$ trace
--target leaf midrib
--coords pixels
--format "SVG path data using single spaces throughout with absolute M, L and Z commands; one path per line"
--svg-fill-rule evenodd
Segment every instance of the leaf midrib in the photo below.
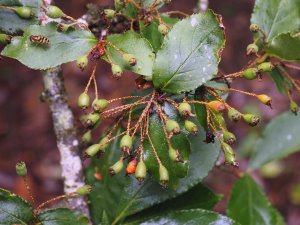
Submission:
M 282 0 L 282 1 L 280 1 L 278 6 L 277 9 L 276 13 L 274 18 L 269 32 L 267 37 L 268 37 L 269 42 L 270 41 L 269 37 L 270 39 L 270 33 L 271 35 L 274 28 L 275 21 L 277 21 L 277 19 L 279 12 L 280 7 L 283 1 L 285 1 L 286 0 Z

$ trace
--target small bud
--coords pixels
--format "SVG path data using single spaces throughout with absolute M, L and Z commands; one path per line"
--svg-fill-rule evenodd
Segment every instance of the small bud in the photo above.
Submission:
M 76 64 L 78 68 L 82 71 L 84 71 L 84 70 L 88 65 L 88 59 L 86 55 L 85 55 L 83 56 L 82 56 L 76 60 Z
M 244 121 L 249 125 L 254 127 L 255 126 L 260 122 L 260 118 L 259 117 L 252 114 L 244 114 L 243 117 Z
M 228 118 L 232 121 L 237 122 L 242 118 L 242 114 L 235 109 L 234 108 L 230 108 L 228 111 Z
M 92 187 L 89 185 L 85 185 L 81 187 L 79 187 L 76 191 L 76 193 L 82 196 L 88 195 L 92 190 Z
M 11 42 L 12 37 L 11 36 L 6 34 L 1 34 L 0 32 L 0 44 L 7 44 Z
M 81 140 L 82 138 L 82 142 L 87 144 L 92 142 L 92 137 L 91 130 L 90 130 L 86 132 L 85 132 L 82 137 Z
M 226 107 L 224 103 L 220 101 L 215 100 L 210 102 L 209 101 L 208 105 L 210 108 L 217 112 L 223 112 L 226 108 Z
M 291 112 L 292 112 L 296 115 L 297 115 L 299 108 L 296 102 L 295 101 L 291 101 L 290 104 L 290 108 Z
M 182 117 L 186 117 L 190 115 L 191 113 L 191 105 L 189 103 L 183 102 L 184 103 L 180 103 L 178 109 L 179 113 Z
M 52 18 L 54 19 L 63 17 L 65 15 L 61 9 L 56 6 L 52 5 L 50 5 L 46 13 L 48 17 Z
M 274 69 L 274 65 L 270 62 L 266 62 L 259 64 L 258 67 L 259 72 L 270 72 Z
M 257 53 L 259 49 L 257 45 L 255 44 L 249 44 L 247 47 L 247 55 L 254 54 L 256 54 Z
M 140 161 L 137 165 L 135 172 L 135 176 L 136 178 L 140 183 L 144 181 L 142 180 L 144 180 L 146 176 L 147 170 L 145 163 L 142 161 Z
M 259 30 L 259 26 L 256 24 L 251 24 L 249 28 L 250 31 L 254 33 L 258 32 Z
M 169 174 L 167 169 L 161 164 L 159 166 L 159 174 L 160 184 L 164 187 L 166 187 L 169 180 Z
M 245 71 L 243 71 L 242 75 L 245 79 L 249 80 L 253 80 L 253 79 L 257 78 L 258 72 L 259 71 L 255 68 L 250 68 L 246 69 Z
M 111 9 L 105 9 L 104 11 L 106 18 L 111 19 L 116 15 L 116 11 Z
M 161 34 L 166 35 L 169 31 L 168 27 L 164 24 L 160 24 L 158 27 L 158 30 Z
M 122 76 L 123 72 L 122 68 L 118 65 L 114 64 L 112 64 L 111 68 L 113 76 L 116 78 L 120 78 Z
M 180 133 L 180 127 L 178 123 L 174 120 L 168 119 L 166 122 L 166 128 L 168 133 L 174 132 L 172 133 L 176 134 Z
M 121 140 L 120 143 L 120 148 L 125 152 L 129 153 L 130 149 L 132 148 L 133 142 L 132 137 L 131 137 L 128 135 L 124 135 Z
M 92 145 L 85 150 L 85 155 L 89 157 L 93 157 L 94 156 L 100 151 L 101 145 L 99 144 L 96 144 Z
M 34 17 L 35 14 L 34 13 L 32 10 L 32 8 L 26 6 L 23 6 L 15 8 L 15 11 L 18 15 L 19 16 L 22 18 L 26 19 L 30 19 L 30 18 Z
M 65 32 L 69 29 L 70 25 L 62 23 L 58 23 L 56 27 L 57 31 L 61 32 Z M 78 67 L 80 68 L 79 65 Z
M 108 101 L 105 99 L 95 99 L 92 104 L 92 106 L 94 110 L 94 111 L 98 112 L 102 112 L 106 109 L 108 105 Z
M 225 131 L 223 135 L 224 140 L 227 144 L 231 145 L 235 143 L 236 142 L 236 138 L 234 134 L 228 131 Z
M 198 128 L 196 124 L 188 120 L 185 120 L 185 129 L 190 133 L 194 135 L 196 135 L 198 131 Z
M 84 116 L 83 116 L 81 120 L 84 126 L 88 128 L 91 128 L 99 122 L 100 122 L 100 115 L 97 113 L 90 113 L 88 114 Z
M 135 66 L 137 62 L 137 61 L 134 55 L 130 54 L 123 54 L 123 56 L 122 56 L 124 61 L 129 65 L 131 66 Z
M 82 92 L 84 93 L 81 93 L 78 99 L 78 103 L 77 101 L 78 106 L 82 109 L 84 109 L 88 108 L 88 107 L 90 104 L 90 99 L 88 95 L 89 94 Z
M 263 94 L 259 95 L 257 95 L 257 97 L 259 100 L 260 101 L 264 104 L 270 107 L 271 108 L 272 108 L 272 104 L 271 106 L 272 102 L 272 98 L 267 95 Z
M 121 159 L 114 164 L 114 165 L 109 168 L 109 172 L 111 176 L 113 176 L 119 173 L 123 168 L 123 160 L 121 157 Z
M 137 166 L 137 160 L 135 159 L 131 161 L 130 161 L 127 166 L 126 169 L 126 174 L 134 174 Z
M 16 166 L 16 172 L 18 176 L 20 176 L 25 177 L 27 174 L 27 168 L 25 162 L 21 161 L 17 163 Z

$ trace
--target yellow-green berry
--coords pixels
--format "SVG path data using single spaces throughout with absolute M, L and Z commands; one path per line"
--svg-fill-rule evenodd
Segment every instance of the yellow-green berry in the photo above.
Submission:
M 291 112 L 292 112 L 296 115 L 297 115 L 299 108 L 298 104 L 294 101 L 292 100 L 290 103 L 290 108 Z
M 116 15 L 116 11 L 111 9 L 105 9 L 104 12 L 105 16 L 109 19 L 111 19 Z
M 252 80 L 256 78 L 257 78 L 258 72 L 259 71 L 255 68 L 250 68 L 246 69 L 246 70 L 242 72 L 242 76 L 246 79 L 248 80 Z
M 233 108 L 230 108 L 228 111 L 228 117 L 231 121 L 236 122 L 237 122 L 242 118 L 242 114 L 240 112 Z
M 65 15 L 61 9 L 56 6 L 52 5 L 51 4 L 48 8 L 47 13 L 46 11 L 47 16 L 54 19 L 63 17 Z
M 181 103 L 180 102 L 178 109 L 179 113 L 182 117 L 186 117 L 190 115 L 191 113 L 191 105 L 189 103 L 185 102 Z
M 82 71 L 88 66 L 88 59 L 86 55 L 85 55 L 83 56 L 82 56 L 76 60 L 76 64 L 78 68 Z
M 22 18 L 26 19 L 30 19 L 30 18 L 34 17 L 35 14 L 34 13 L 32 9 L 32 8 L 26 6 L 23 6 L 15 8 L 15 11 L 18 15 L 19 16 Z
M 85 109 L 89 107 L 90 103 L 90 98 L 87 93 L 83 92 L 83 94 L 82 92 L 78 98 L 78 102 L 77 100 L 78 107 L 82 108 L 80 109 Z
M 82 196 L 88 195 L 92 190 L 92 187 L 89 185 L 85 185 L 80 187 L 76 190 L 76 193 Z
M 234 144 L 236 142 L 236 138 L 234 134 L 228 131 L 225 131 L 223 135 L 223 138 L 226 143 L 230 145 Z
M 123 69 L 118 65 L 114 64 L 112 64 L 111 68 L 113 76 L 117 78 L 120 78 L 121 77 L 123 73 Z
M 144 162 L 142 161 L 140 161 L 137 165 L 135 172 L 135 176 L 137 180 L 141 183 L 145 179 L 147 171 L 147 168 Z
M 270 72 L 274 69 L 274 65 L 270 62 L 265 62 L 260 64 L 259 64 L 257 68 L 258 68 L 259 72 Z
M 198 131 L 198 127 L 195 123 L 191 122 L 193 121 L 185 120 L 185 129 L 190 133 L 194 135 L 196 135 Z
M 82 142 L 87 144 L 92 142 L 92 135 L 91 130 L 88 130 L 88 131 L 84 133 L 81 139 L 82 139 Z
M 112 176 L 118 174 L 122 170 L 124 165 L 123 163 L 123 159 L 121 159 L 114 164 L 114 165 L 109 168 L 109 172 L 111 176 L 112 174 Z
M 244 121 L 249 125 L 251 126 L 255 126 L 260 122 L 260 118 L 258 116 L 251 114 L 244 114 L 243 117 Z
M 18 176 L 20 176 L 25 177 L 27 174 L 27 168 L 25 162 L 21 161 L 17 163 L 16 166 L 16 172 Z
M 158 30 L 161 34 L 166 35 L 169 31 L 168 27 L 164 24 L 160 24 L 158 27 Z
M 164 187 L 166 187 L 169 181 L 169 173 L 167 169 L 161 164 L 159 166 L 159 174 L 160 184 Z
M 92 106 L 94 110 L 94 111 L 98 112 L 102 112 L 106 109 L 108 105 L 108 101 L 105 99 L 95 99 L 92 104 Z
M 174 120 L 168 119 L 166 122 L 166 128 L 168 133 L 174 132 L 172 133 L 176 134 L 180 133 L 180 127 L 178 123 Z

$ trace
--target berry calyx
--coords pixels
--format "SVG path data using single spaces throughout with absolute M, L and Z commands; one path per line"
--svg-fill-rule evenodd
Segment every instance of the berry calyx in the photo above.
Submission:
M 168 27 L 164 24 L 160 24 L 158 27 L 158 30 L 161 34 L 166 35 L 169 31 Z
M 26 6 L 23 6 L 15 8 L 15 11 L 18 15 L 19 16 L 22 18 L 27 19 L 29 19 L 35 16 L 34 12 L 33 12 L 32 8 Z
M 12 37 L 10 35 L 4 34 L 0 34 L 0 44 L 6 44 L 11 42 Z
M 120 147 L 122 150 L 123 151 L 129 153 L 130 149 L 131 150 L 133 143 L 132 137 L 131 137 L 128 135 L 124 135 L 121 140 L 120 143 Z
M 25 177 L 27 174 L 27 168 L 25 162 L 21 161 L 17 163 L 15 168 L 16 170 L 17 175 L 20 176 Z
M 105 99 L 95 99 L 92 104 L 92 106 L 95 112 L 102 112 L 106 109 L 108 105 L 108 101 Z
M 238 163 L 234 154 L 225 154 L 225 162 L 230 165 L 237 167 L 239 167 L 239 163 Z
M 131 161 L 130 161 L 127 166 L 126 169 L 126 174 L 134 174 L 136 170 L 137 164 L 137 160 L 135 159 Z
M 88 59 L 86 55 L 80 57 L 76 60 L 76 64 L 78 68 L 82 71 L 84 71 L 84 70 L 88 65 Z
M 216 100 L 209 102 L 208 105 L 211 109 L 217 112 L 223 112 L 226 108 L 225 104 L 223 102 Z
M 274 65 L 270 62 L 266 62 L 259 64 L 258 67 L 259 72 L 270 72 L 274 69 Z
M 129 65 L 131 66 L 135 66 L 137 62 L 137 61 L 134 55 L 130 54 L 123 54 L 123 56 L 122 56 L 124 61 Z
M 124 163 L 123 165 L 123 160 L 121 157 L 121 159 L 114 164 L 114 165 L 109 168 L 109 173 L 112 177 L 113 176 L 119 173 L 123 168 Z
M 258 72 L 259 71 L 255 68 L 250 68 L 246 69 L 245 71 L 243 71 L 242 75 L 245 79 L 249 80 L 253 80 L 253 79 L 257 78 Z
M 193 121 L 185 120 L 185 129 L 190 133 L 194 135 L 196 135 L 198 131 L 198 127 L 195 123 L 191 122 Z
M 237 122 L 242 118 L 242 114 L 240 112 L 233 108 L 230 108 L 228 111 L 228 117 L 231 121 L 236 122 Z
M 159 166 L 159 174 L 160 184 L 164 187 L 166 187 L 169 181 L 169 173 L 167 169 L 161 164 Z
M 97 113 L 90 113 L 82 117 L 82 119 L 81 119 L 84 126 L 88 128 L 91 128 L 99 122 L 100 122 L 100 115 Z
M 251 114 L 244 114 L 243 117 L 244 121 L 249 125 L 254 127 L 255 126 L 260 122 L 260 118 L 258 116 Z
M 92 186 L 88 185 L 83 185 L 85 186 L 82 186 L 77 189 L 75 193 L 76 193 L 82 196 L 88 195 L 92 190 Z
M 101 145 L 99 144 L 94 144 L 92 145 L 85 150 L 85 155 L 89 157 L 93 157 L 94 156 L 100 151 Z
M 123 69 L 118 65 L 114 64 L 112 64 L 111 68 L 113 76 L 117 78 L 120 78 L 121 77 L 123 73 Z
M 226 143 L 230 145 L 234 144 L 236 142 L 236 138 L 234 134 L 228 131 L 225 131 L 223 135 L 223 136 L 225 143 Z
M 183 102 L 184 103 L 180 103 L 178 109 L 179 113 L 182 117 L 186 117 L 190 115 L 191 113 L 191 105 L 189 103 Z
M 106 18 L 111 19 L 116 15 L 116 11 L 111 9 L 106 9 L 105 8 L 104 13 L 106 17 Z
M 65 15 L 61 9 L 56 6 L 52 5 L 50 5 L 46 13 L 47 16 L 54 19 L 63 17 Z
M 82 137 L 81 139 L 83 143 L 87 144 L 92 142 L 92 137 L 91 130 L 90 130 L 86 132 L 85 132 Z
M 271 109 L 272 107 L 272 98 L 270 96 L 263 94 L 259 95 L 257 95 L 257 97 L 259 100 L 260 101 L 264 104 L 270 107 Z
M 82 92 L 78 98 L 78 103 L 77 101 L 78 106 L 82 109 L 85 109 L 89 107 L 90 103 L 90 98 L 87 93 L 83 92 L 83 94 Z
M 298 104 L 294 101 L 291 101 L 290 104 L 290 108 L 291 112 L 292 112 L 296 115 L 297 115 L 299 108 Z
M 145 161 L 140 161 L 137 165 L 135 172 L 135 176 L 136 178 L 139 182 L 139 183 L 143 182 L 146 176 L 147 170 L 146 166 L 144 162 Z
M 254 54 L 256 54 L 257 53 L 259 49 L 257 45 L 255 44 L 249 44 L 247 47 L 247 55 Z
M 58 23 L 56 27 L 57 31 L 61 32 L 65 32 L 69 29 L 70 25 L 62 23 Z
M 254 33 L 258 32 L 259 30 L 259 26 L 256 24 L 251 24 L 249 28 L 250 31 Z
M 174 120 L 168 119 L 166 122 L 166 128 L 168 133 L 174 132 L 172 133 L 176 134 L 180 133 L 180 127 L 178 123 Z

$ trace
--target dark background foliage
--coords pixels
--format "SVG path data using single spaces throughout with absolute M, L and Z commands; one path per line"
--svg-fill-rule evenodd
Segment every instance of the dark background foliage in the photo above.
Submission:
M 14 166 L 17 160 L 21 159 L 26 161 L 30 172 L 29 180 L 38 204 L 63 192 L 63 185 L 60 176 L 59 156 L 47 104 L 40 102 L 39 97 L 43 89 L 41 77 L 38 71 L 30 70 L 13 59 L 3 58 L 0 61 L 0 186 L 9 189 L 27 199 L 26 190 L 21 180 L 15 175 Z M 216 12 L 222 15 L 226 30 L 227 38 L 226 47 L 222 55 L 221 70 L 226 73 L 238 71 L 246 64 L 245 48 L 252 40 L 252 36 L 248 28 L 254 0 L 245 0 L 241 1 L 231 0 L 222 1 L 210 0 L 211 8 Z M 245 157 L 251 149 L 246 147 L 242 140 L 252 135 L 258 135 L 261 128 L 276 115 L 287 109 L 288 101 L 277 92 L 274 83 L 270 82 L 266 76 L 262 82 L 254 81 L 247 82 L 235 81 L 232 87 L 238 87 L 243 90 L 268 94 L 274 99 L 274 109 L 272 110 L 240 94 L 230 94 L 229 103 L 238 108 L 246 108 L 255 112 L 260 112 L 263 116 L 263 124 L 258 128 L 250 128 L 240 124 L 230 127 L 239 138 L 238 149 L 242 170 L 246 167 L 247 161 Z M 300 166 L 297 160 L 300 153 L 296 153 L 283 161 L 285 168 L 280 175 L 272 179 L 264 179 L 257 173 L 257 178 L 264 186 L 270 200 L 281 212 L 289 224 L 294 225 L 300 218 L 300 207 L 294 199 L 290 197 L 292 188 L 300 181 Z M 101 96 L 109 99 L 120 96 L 128 95 L 134 87 L 134 75 L 127 72 L 118 82 L 112 78 L 109 65 L 101 61 L 97 76 Z M 69 102 L 77 116 L 80 112 L 75 106 L 77 97 L 84 87 L 92 68 L 89 68 L 83 73 L 78 70 L 74 63 L 63 66 L 64 70 L 66 87 L 69 94 Z M 205 183 L 215 191 L 224 194 L 225 198 L 216 207 L 217 211 L 224 212 L 226 200 L 235 177 L 217 168 L 205 179 Z M 68 14 L 78 18 L 85 13 L 85 5 L 92 1 L 82 0 L 58 1 L 55 3 Z M 187 13 L 192 13 L 196 1 L 192 0 L 179 1 L 175 0 L 172 4 L 164 9 L 168 10 L 177 9 Z M 104 5 L 112 5 L 112 1 L 99 0 L 92 3 Z M 100 129 L 97 135 L 102 134 Z M 108 121 L 105 126 L 110 126 Z M 105 128 L 104 124 L 101 129 Z

